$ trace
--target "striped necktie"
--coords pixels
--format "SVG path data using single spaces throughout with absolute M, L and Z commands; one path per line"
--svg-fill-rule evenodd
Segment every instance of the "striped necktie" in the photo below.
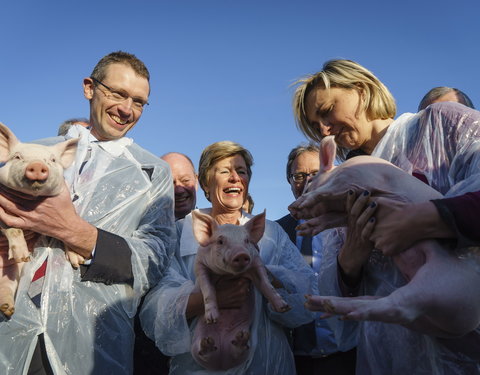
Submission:
M 27 293 L 31 299 L 34 304 L 40 309 L 41 303 L 41 297 L 45 276 L 47 265 L 47 257 L 42 264 L 36 271 L 33 277 Z

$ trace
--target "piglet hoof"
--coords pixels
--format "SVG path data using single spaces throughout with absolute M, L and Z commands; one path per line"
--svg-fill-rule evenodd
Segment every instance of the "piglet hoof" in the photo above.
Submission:
M 242 330 L 237 333 L 234 340 L 230 342 L 235 346 L 240 347 L 245 350 L 249 349 L 248 343 L 249 337 L 250 339 L 250 334 L 248 331 Z
M 205 321 L 208 325 L 209 324 L 217 323 L 218 318 L 219 314 L 218 315 L 218 310 L 214 309 L 206 309 L 205 314 Z
M 283 299 L 273 305 L 274 310 L 277 312 L 281 312 L 281 313 L 289 311 L 291 308 Z
M 201 340 L 200 345 L 200 350 L 198 354 L 201 356 L 204 356 L 209 353 L 213 352 L 217 350 L 214 339 L 210 337 L 206 337 Z
M 9 319 L 13 314 L 15 310 L 14 306 L 9 304 L 10 303 L 5 303 L 1 305 L 0 306 L 0 311 Z
M 21 262 L 29 262 L 30 260 L 30 256 L 26 256 L 26 257 L 21 258 Z

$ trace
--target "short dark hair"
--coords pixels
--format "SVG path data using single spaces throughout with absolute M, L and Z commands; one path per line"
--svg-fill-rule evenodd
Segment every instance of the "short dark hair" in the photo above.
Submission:
M 295 159 L 300 155 L 306 152 L 312 152 L 319 153 L 320 149 L 318 145 L 314 143 L 310 142 L 312 143 L 305 144 L 301 144 L 291 150 L 288 156 L 286 168 L 286 177 L 288 182 L 290 183 L 290 181 L 291 167 Z
M 150 80 L 150 76 L 149 72 L 144 63 L 133 54 L 122 51 L 116 51 L 118 52 L 113 52 L 103 57 L 96 65 L 91 73 L 90 77 L 102 82 L 106 75 L 106 68 L 111 64 L 117 63 L 122 64 L 129 66 L 134 70 L 136 74 L 147 79 L 148 82 Z

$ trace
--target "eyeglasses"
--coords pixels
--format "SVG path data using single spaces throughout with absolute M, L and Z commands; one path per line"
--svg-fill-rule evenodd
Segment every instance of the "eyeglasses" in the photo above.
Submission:
M 125 101 L 130 98 L 132 99 L 133 107 L 139 111 L 143 111 L 145 105 L 149 105 L 149 103 L 143 99 L 136 97 L 130 97 L 128 93 L 119 90 L 115 90 L 106 85 L 102 82 L 93 77 L 90 77 L 93 81 L 102 86 L 108 90 L 108 93 L 101 90 L 107 98 L 111 100 L 119 103 Z
M 290 177 L 294 182 L 299 183 L 303 182 L 309 177 L 313 177 L 319 172 L 317 171 L 313 171 L 315 172 L 307 173 L 301 172 L 290 174 Z

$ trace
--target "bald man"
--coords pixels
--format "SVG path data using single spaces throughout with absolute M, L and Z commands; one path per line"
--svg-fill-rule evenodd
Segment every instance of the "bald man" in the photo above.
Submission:
M 181 153 L 171 152 L 160 157 L 169 164 L 172 172 L 172 177 L 174 185 L 175 203 L 175 219 L 178 220 L 183 218 L 191 212 L 195 208 L 196 202 L 196 193 L 198 186 L 198 178 L 193 163 L 189 157 Z

